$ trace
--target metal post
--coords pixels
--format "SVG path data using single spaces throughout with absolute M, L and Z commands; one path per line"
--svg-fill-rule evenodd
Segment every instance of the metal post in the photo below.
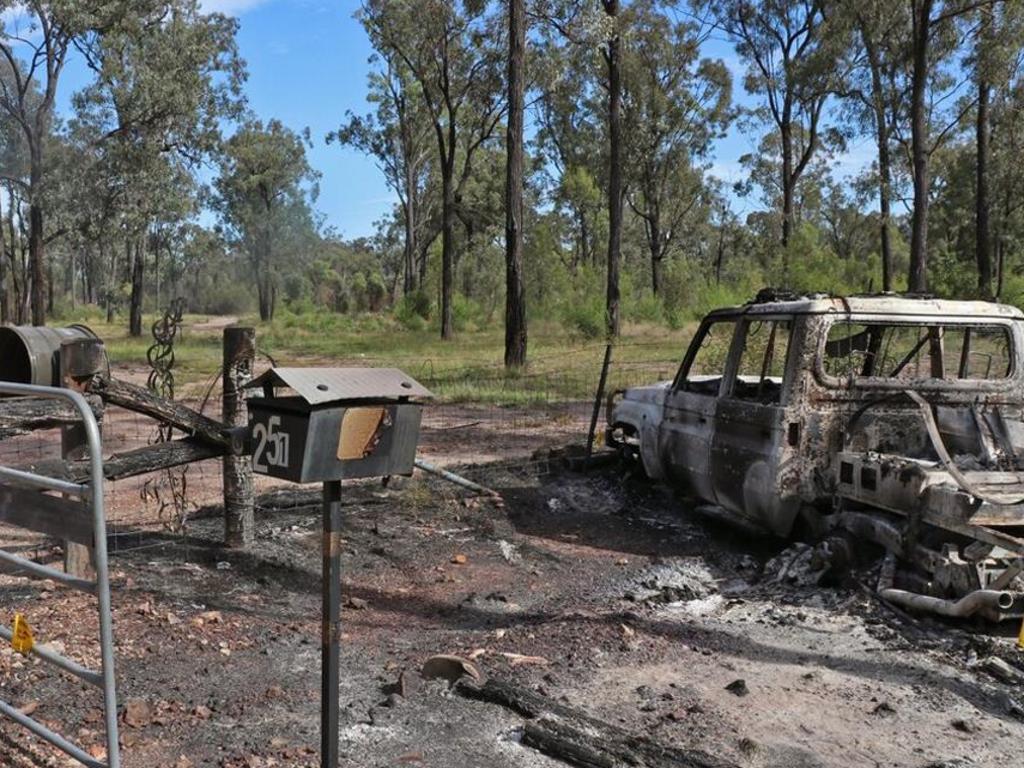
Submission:
M 596 432 L 597 422 L 600 414 L 600 410 L 603 399 L 606 386 L 608 372 L 611 361 L 613 345 L 609 343 L 606 348 L 597 391 L 587 440 L 586 457 L 589 459 L 592 455 Z
M 323 487 L 323 509 L 322 620 L 321 756 L 321 768 L 337 768 L 339 760 L 339 705 L 341 620 L 340 615 L 341 571 L 341 532 L 342 518 L 340 498 L 341 481 L 327 481 Z
M 223 403 L 222 422 L 229 427 L 242 427 L 248 424 L 248 412 L 245 386 L 251 381 L 255 355 L 255 329 L 251 327 L 233 327 L 224 328 L 223 343 Z M 252 544 L 254 539 L 254 490 L 252 464 L 248 456 L 226 455 L 223 459 L 223 488 L 225 519 L 225 544 L 235 547 L 246 547 Z

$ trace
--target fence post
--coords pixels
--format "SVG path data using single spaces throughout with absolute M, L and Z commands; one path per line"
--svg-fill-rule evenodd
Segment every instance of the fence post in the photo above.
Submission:
M 606 387 L 608 373 L 612 357 L 613 345 L 609 343 L 606 347 L 597 390 L 588 434 L 586 450 L 586 457 L 589 461 L 592 455 L 594 443 L 596 435 L 597 424 Z
M 59 356 L 61 386 L 81 392 L 85 389 L 85 383 L 95 375 L 104 371 L 106 367 L 106 355 L 103 341 L 93 338 L 80 339 L 70 339 L 62 341 Z M 92 549 L 84 545 L 69 541 L 63 542 L 65 572 L 76 577 L 91 579 L 95 577 Z M 61 427 L 61 450 L 63 459 L 70 460 L 83 458 L 88 444 L 83 425 Z
M 223 404 L 222 421 L 228 428 L 246 426 L 248 422 L 248 412 L 244 387 L 251 380 L 255 356 L 255 328 L 233 326 L 224 329 L 223 342 Z M 254 487 L 251 463 L 248 456 L 226 455 L 223 459 L 223 487 L 225 518 L 225 544 L 234 547 L 247 547 L 254 542 Z

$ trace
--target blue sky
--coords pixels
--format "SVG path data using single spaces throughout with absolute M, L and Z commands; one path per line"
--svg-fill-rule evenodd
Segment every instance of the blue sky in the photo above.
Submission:
M 348 110 L 361 114 L 369 109 L 365 100 L 368 59 L 373 52 L 361 26 L 353 17 L 360 0 L 203 0 L 204 10 L 228 13 L 239 20 L 239 48 L 248 65 L 249 77 L 246 89 L 251 108 L 261 119 L 277 118 L 297 132 L 309 127 L 313 141 L 309 160 L 322 175 L 317 207 L 327 222 L 346 238 L 372 235 L 375 223 L 390 210 L 395 199 L 372 160 L 352 150 L 324 143 L 326 134 L 339 126 Z M 739 157 L 756 149 L 758 138 L 735 128 L 715 146 L 712 173 L 730 184 L 740 178 Z M 754 103 L 754 98 L 742 91 L 742 65 L 730 43 L 715 37 L 706 44 L 705 55 L 723 59 L 734 75 L 734 101 L 745 106 Z M 871 157 L 870 141 L 854 140 L 845 156 L 837 159 L 839 175 L 858 171 Z M 86 81 L 81 67 L 71 67 L 62 81 L 63 102 Z M 732 199 L 733 207 L 740 215 L 758 206 L 756 199 Z
M 265 120 L 274 116 L 296 131 L 309 127 L 314 146 L 309 152 L 311 164 L 322 173 L 318 206 L 327 222 L 347 238 L 372 234 L 375 222 L 391 208 L 393 197 L 373 162 L 361 154 L 334 144 L 325 146 L 324 136 L 341 123 L 347 110 L 362 113 L 368 109 L 365 98 L 369 56 L 373 53 L 362 27 L 352 16 L 360 4 L 355 0 L 206 0 L 203 8 L 233 14 L 240 20 L 238 46 L 248 65 L 249 79 L 246 89 L 252 111 Z

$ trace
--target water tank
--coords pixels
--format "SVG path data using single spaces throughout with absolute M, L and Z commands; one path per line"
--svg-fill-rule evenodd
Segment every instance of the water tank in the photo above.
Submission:
M 60 382 L 60 362 L 59 355 L 61 342 L 68 339 L 97 338 L 95 333 L 83 325 L 74 325 L 64 328 L 21 326 L 0 326 L 0 381 L 49 386 L 58 386 Z

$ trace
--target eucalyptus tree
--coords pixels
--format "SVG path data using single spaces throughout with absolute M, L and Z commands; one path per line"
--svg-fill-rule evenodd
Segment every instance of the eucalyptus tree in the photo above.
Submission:
M 772 125 L 779 138 L 781 205 L 781 238 L 784 272 L 788 270 L 787 250 L 794 224 L 794 196 L 797 185 L 821 144 L 824 133 L 824 107 L 835 86 L 839 56 L 847 41 L 827 20 L 824 0 L 725 0 L 708 4 L 719 27 L 729 35 L 747 66 L 744 88 L 751 94 L 763 96 L 764 102 L 756 111 L 756 115 Z
M 662 264 L 682 235 L 685 219 L 707 194 L 702 172 L 714 140 L 721 137 L 731 120 L 731 77 L 723 61 L 700 57 L 700 47 L 707 29 L 691 22 L 674 21 L 659 10 L 654 0 L 639 0 L 630 6 L 625 17 L 629 32 L 629 45 L 623 53 L 624 87 L 624 123 L 626 127 L 630 208 L 642 220 L 650 258 L 653 293 L 659 294 Z
M 517 368 L 525 365 L 527 352 L 527 326 L 523 269 L 524 178 L 524 121 L 526 74 L 526 0 L 508 0 L 508 47 L 507 92 L 508 114 L 506 141 L 505 237 L 506 257 L 506 295 L 504 363 L 507 368 Z
M 570 221 L 572 249 L 569 267 L 573 272 L 582 264 L 597 264 L 597 244 L 606 228 L 601 218 L 605 135 L 604 122 L 595 92 L 597 85 L 592 72 L 589 50 L 582 45 L 566 42 L 562 36 L 550 33 L 550 27 L 542 26 L 539 31 L 543 39 L 537 51 L 540 72 L 539 93 L 534 103 L 535 131 L 531 146 L 538 159 L 539 173 L 550 203 L 558 213 Z
M 220 121 L 239 117 L 242 109 L 241 83 L 246 75 L 234 41 L 238 22 L 220 14 L 203 14 L 197 0 L 168 0 L 150 6 L 147 13 L 121 16 L 99 35 L 88 35 L 79 47 L 95 75 L 95 81 L 75 97 L 78 118 L 100 145 L 104 157 L 101 164 L 119 189 L 120 224 L 131 267 L 129 334 L 141 335 L 146 253 L 158 222 L 181 221 L 197 213 L 196 189 L 190 175 L 220 147 Z
M 621 0 L 600 0 L 608 21 L 608 30 L 602 53 L 607 69 L 608 119 L 609 156 L 608 161 L 608 235 L 606 313 L 607 333 L 609 337 L 617 337 L 621 331 L 619 274 L 621 262 L 621 246 L 625 190 L 624 185 L 622 120 L 621 114 L 622 92 L 622 55 L 623 43 L 620 17 L 622 8 Z
M 893 216 L 894 184 L 899 157 L 894 157 L 894 141 L 908 121 L 909 82 L 906 76 L 907 62 L 906 54 L 910 28 L 909 7 L 903 3 L 894 4 L 885 0 L 865 0 L 857 3 L 836 3 L 835 13 L 846 15 L 860 45 L 850 46 L 845 68 L 846 80 L 839 89 L 856 120 L 867 127 L 875 140 L 879 238 L 881 258 L 881 286 L 883 291 L 891 291 L 894 285 Z
M 1018 0 L 1004 0 L 998 3 L 982 4 L 976 11 L 977 20 L 974 38 L 973 68 L 977 103 L 975 114 L 976 179 L 975 186 L 975 245 L 979 293 L 984 297 L 993 297 L 993 251 L 991 218 L 990 171 L 992 156 L 992 110 L 1004 99 L 1019 70 L 1024 42 L 1024 4 Z
M 335 131 L 328 134 L 327 141 L 352 147 L 372 157 L 399 200 L 403 230 L 403 292 L 406 296 L 418 289 L 417 259 L 432 239 L 428 233 L 432 220 L 429 209 L 431 202 L 427 194 L 434 136 L 431 121 L 419 87 L 403 60 L 393 51 L 385 50 L 371 57 L 371 62 L 380 65 L 369 73 L 367 101 L 374 106 L 373 112 L 363 116 L 346 113 L 345 122 Z
M 12 0 L 0 3 L 0 18 L 3 28 L 0 40 L 0 111 L 20 129 L 27 151 L 27 165 L 25 176 L 7 176 L 8 183 L 19 187 L 19 195 L 26 199 L 29 211 L 28 241 L 31 287 L 31 318 L 34 325 L 45 324 L 45 260 L 43 187 L 46 170 L 45 147 L 51 131 L 59 82 L 75 40 L 94 21 L 90 12 L 78 1 L 22 3 Z
M 965 93 L 965 81 L 960 75 L 961 62 L 957 54 L 962 53 L 964 41 L 960 21 L 970 14 L 1000 5 L 1002 0 L 906 0 L 910 12 L 909 55 L 910 104 L 909 108 L 910 138 L 903 143 L 908 147 L 913 185 L 913 206 L 911 222 L 911 245 L 908 287 L 911 291 L 926 291 L 928 286 L 928 217 L 931 192 L 930 161 L 932 156 L 960 127 L 964 118 L 977 107 L 979 88 L 972 94 Z
M 250 120 L 226 141 L 219 162 L 219 175 L 214 184 L 215 194 L 214 205 L 220 214 L 227 236 L 242 248 L 247 257 L 256 283 L 261 321 L 271 321 L 275 311 L 279 273 L 286 256 L 288 244 L 297 242 L 314 228 L 309 204 L 316 195 L 317 173 L 310 167 L 306 155 L 307 140 L 274 119 L 264 125 L 260 120 Z
M 505 100 L 502 86 L 503 28 L 487 3 L 476 0 L 365 0 L 359 16 L 376 50 L 392 53 L 402 61 L 420 87 L 435 137 L 441 188 L 442 267 L 441 272 L 441 337 L 447 340 L 454 336 L 453 290 L 456 253 L 455 229 L 460 196 L 473 171 L 473 162 L 477 153 L 493 136 L 505 112 Z

